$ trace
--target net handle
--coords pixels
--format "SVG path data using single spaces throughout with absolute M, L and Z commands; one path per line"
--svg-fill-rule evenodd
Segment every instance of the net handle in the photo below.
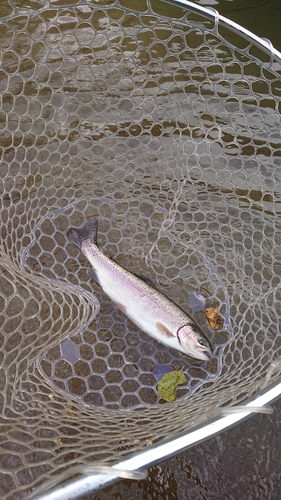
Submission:
M 272 413 L 272 409 L 265 406 L 275 401 L 281 394 L 281 378 L 268 388 L 266 388 L 257 395 L 252 398 L 244 406 L 234 407 L 232 412 L 229 407 L 226 412 L 221 408 L 220 416 L 209 420 L 207 424 L 198 425 L 187 431 L 167 440 L 161 442 L 112 466 L 108 474 L 101 474 L 93 475 L 71 480 L 64 484 L 40 496 L 31 496 L 37 500 L 77 500 L 103 488 L 119 481 L 118 471 L 135 471 L 152 466 L 161 461 L 170 457 L 212 437 L 250 417 L 250 416 L 259 411 L 263 413 Z M 113 473 L 116 468 L 116 474 Z

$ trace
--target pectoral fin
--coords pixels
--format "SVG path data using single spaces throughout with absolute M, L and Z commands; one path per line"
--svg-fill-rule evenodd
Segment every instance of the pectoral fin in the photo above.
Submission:
M 173 337 L 173 335 L 165 325 L 164 325 L 160 322 L 156 322 L 156 326 L 158 330 L 163 336 L 168 337 Z

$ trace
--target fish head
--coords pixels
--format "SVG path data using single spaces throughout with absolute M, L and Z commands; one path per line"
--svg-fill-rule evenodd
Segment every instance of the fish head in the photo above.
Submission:
M 206 361 L 212 356 L 212 346 L 208 340 L 201 331 L 197 325 L 192 324 L 182 326 L 178 329 L 177 334 L 178 339 L 181 346 L 188 355 L 194 358 Z

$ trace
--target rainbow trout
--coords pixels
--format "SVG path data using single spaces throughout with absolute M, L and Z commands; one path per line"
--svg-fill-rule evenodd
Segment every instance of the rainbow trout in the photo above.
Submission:
M 128 316 L 128 318 L 144 332 L 156 339 L 163 344 L 182 352 L 194 358 L 202 360 L 208 360 L 212 354 L 212 348 L 210 343 L 204 335 L 200 328 L 188 314 L 154 287 L 148 282 L 125 269 L 103 253 L 97 246 L 98 219 L 92 219 L 84 224 L 80 229 L 70 228 L 67 233 L 68 239 L 79 248 L 89 261 L 93 269 L 89 273 L 115 305 Z

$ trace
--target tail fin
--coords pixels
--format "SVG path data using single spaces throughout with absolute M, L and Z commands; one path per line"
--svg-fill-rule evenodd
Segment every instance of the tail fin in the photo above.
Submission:
M 98 219 L 93 219 L 91 220 L 86 222 L 82 227 L 78 229 L 74 228 L 70 228 L 67 232 L 66 235 L 69 240 L 76 246 L 77 246 L 80 250 L 82 245 L 83 241 L 90 239 L 92 243 L 97 244 L 97 235 L 98 223 Z

